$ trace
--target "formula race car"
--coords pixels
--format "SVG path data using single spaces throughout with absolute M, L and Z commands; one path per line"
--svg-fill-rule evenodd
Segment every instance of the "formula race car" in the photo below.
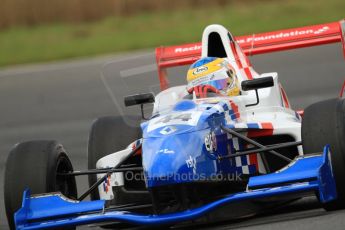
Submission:
M 126 106 L 140 105 L 142 114 L 131 119 L 140 122 L 137 126 L 126 123 L 122 117 L 101 117 L 93 123 L 89 137 L 88 152 L 88 170 L 74 171 L 63 145 L 53 140 L 40 140 L 18 143 L 12 149 L 6 163 L 4 192 L 7 217 L 11 229 L 32 229 L 65 228 L 72 229 L 79 225 L 94 224 L 107 227 L 122 227 L 126 225 L 163 226 L 225 218 L 237 218 L 255 214 L 270 207 L 282 205 L 306 196 L 315 195 L 327 211 L 345 208 L 345 184 L 341 180 L 345 175 L 345 100 L 342 94 L 337 98 L 319 102 L 308 107 L 303 111 L 292 110 L 277 73 L 258 74 L 253 69 L 246 55 L 251 55 L 336 42 L 341 42 L 345 53 L 345 19 L 338 22 L 239 37 L 235 37 L 222 26 L 213 24 L 205 28 L 201 43 L 156 48 L 156 53 L 161 92 L 155 96 L 149 93 L 126 96 L 124 100 Z M 231 64 L 239 85 L 237 95 L 222 95 L 210 87 L 188 89 L 188 85 L 168 87 L 166 68 L 175 66 L 191 64 L 201 58 L 221 58 Z M 75 176 L 88 175 L 90 188 L 78 196 Z M 190 72 L 195 75 L 208 71 L 206 67 L 192 64 Z M 148 118 L 144 115 L 143 106 L 153 102 L 152 115 Z M 84 201 L 90 195 L 91 201 Z

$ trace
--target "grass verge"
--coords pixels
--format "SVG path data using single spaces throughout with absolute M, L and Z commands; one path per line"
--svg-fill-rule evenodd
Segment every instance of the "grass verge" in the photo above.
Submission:
M 199 41 L 204 27 L 209 24 L 216 23 L 225 25 L 235 36 L 305 25 L 335 21 L 345 17 L 345 0 L 316 0 L 312 1 L 304 0 L 266 1 L 254 1 L 249 4 L 243 1 L 231 3 L 223 7 L 187 9 L 169 12 L 162 12 L 146 13 L 125 17 L 110 17 L 97 22 L 76 24 L 52 24 L 33 27 L 14 27 L 10 29 L 0 31 L 0 66 L 33 62 L 38 62 L 76 57 L 113 53 L 145 48 Z

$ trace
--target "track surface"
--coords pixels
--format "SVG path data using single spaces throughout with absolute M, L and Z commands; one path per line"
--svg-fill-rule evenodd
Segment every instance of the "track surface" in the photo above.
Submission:
M 157 78 L 154 65 L 154 52 L 141 52 L 126 55 L 39 65 L 24 66 L 0 70 L 0 191 L 0 229 L 8 229 L 4 210 L 3 189 L 3 176 L 5 161 L 12 145 L 23 140 L 34 139 L 56 139 L 62 142 L 68 151 L 74 165 L 75 169 L 86 169 L 86 150 L 88 134 L 92 120 L 100 116 L 135 112 L 138 109 L 125 110 L 122 106 L 122 97 L 127 94 L 157 89 Z M 295 109 L 301 109 L 310 104 L 320 100 L 337 96 L 345 76 L 345 64 L 341 51 L 340 45 L 329 45 L 321 47 L 310 48 L 253 57 L 252 62 L 255 68 L 259 73 L 268 72 L 278 72 L 280 79 L 289 97 L 290 102 Z M 282 209 L 263 215 L 233 222 L 229 222 L 208 226 L 198 226 L 204 229 L 210 228 L 215 229 L 289 229 L 344 229 L 345 223 L 345 211 L 331 212 L 324 212 L 315 200 L 308 198 Z M 183 83 L 185 78 L 185 68 L 177 68 L 170 71 L 171 80 L 174 84 Z M 101 73 L 116 100 L 112 100 L 100 77 Z M 81 192 L 87 185 L 86 178 L 78 180 Z M 87 229 L 90 227 L 83 227 L 79 229 Z

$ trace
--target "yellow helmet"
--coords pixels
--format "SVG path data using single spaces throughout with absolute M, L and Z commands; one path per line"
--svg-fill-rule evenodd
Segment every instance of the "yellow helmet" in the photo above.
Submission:
M 236 96 L 240 94 L 240 90 L 238 86 L 238 82 L 237 77 L 235 70 L 227 60 L 223 58 L 210 57 L 206 57 L 200 59 L 191 65 L 188 71 L 187 76 L 187 90 L 190 92 L 195 87 L 207 85 L 212 87 L 216 89 L 220 94 L 230 96 Z

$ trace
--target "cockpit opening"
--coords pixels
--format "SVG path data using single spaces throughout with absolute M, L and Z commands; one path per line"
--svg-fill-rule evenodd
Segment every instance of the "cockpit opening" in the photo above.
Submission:
M 211 32 L 208 37 L 208 57 L 216 57 L 223 58 L 227 57 L 227 55 L 221 38 L 218 32 Z

